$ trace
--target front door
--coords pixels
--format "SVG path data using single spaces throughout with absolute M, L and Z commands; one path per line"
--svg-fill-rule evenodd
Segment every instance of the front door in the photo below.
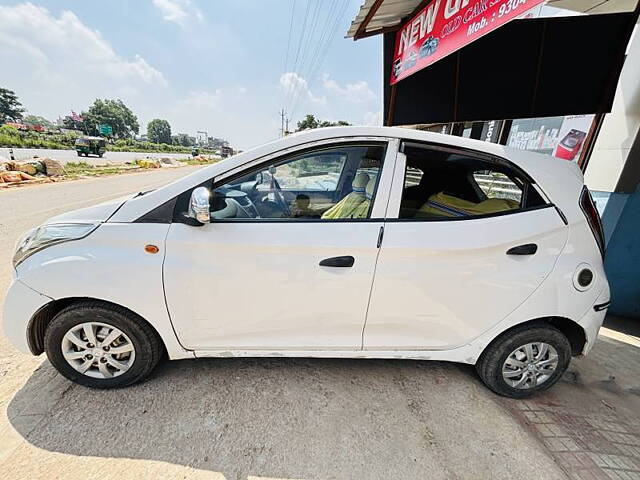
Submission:
M 361 141 L 321 146 L 251 166 L 239 174 L 213 179 L 212 223 L 199 227 L 173 223 L 167 237 L 164 276 L 167 303 L 173 324 L 180 341 L 186 348 L 200 350 L 356 350 L 361 348 L 362 334 L 378 251 L 377 244 L 392 174 L 385 179 L 385 156 L 395 159 L 395 152 L 384 142 Z

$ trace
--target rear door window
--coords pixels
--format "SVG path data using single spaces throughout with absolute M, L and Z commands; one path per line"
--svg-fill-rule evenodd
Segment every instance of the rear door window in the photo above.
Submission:
M 531 183 L 505 161 L 493 162 L 489 158 L 474 155 L 466 152 L 462 153 L 424 147 L 413 147 L 405 146 L 406 164 L 404 184 L 400 208 L 400 218 L 406 219 L 427 220 L 461 219 L 500 214 L 514 213 L 528 208 L 545 205 L 544 201 Z

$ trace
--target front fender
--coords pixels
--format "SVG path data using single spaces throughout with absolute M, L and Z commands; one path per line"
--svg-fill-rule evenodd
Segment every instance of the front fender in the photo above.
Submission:
M 192 358 L 193 354 L 180 345 L 173 329 L 165 302 L 163 283 L 164 242 L 169 226 L 165 224 L 107 223 L 102 225 L 86 238 L 52 246 L 34 254 L 17 267 L 19 280 L 34 290 L 55 300 L 79 297 L 104 300 L 124 307 L 140 315 L 156 329 L 164 343 L 170 359 Z M 147 253 L 144 247 L 150 243 L 159 247 L 157 254 Z

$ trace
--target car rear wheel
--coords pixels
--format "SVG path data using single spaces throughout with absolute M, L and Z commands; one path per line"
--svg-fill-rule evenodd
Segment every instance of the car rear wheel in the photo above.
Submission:
M 568 367 L 571 357 L 571 346 L 565 335 L 553 326 L 545 324 L 524 325 L 500 336 L 486 348 L 476 365 L 477 372 L 486 385 L 495 392 L 501 395 L 513 398 L 527 398 L 547 389 L 556 383 Z
M 45 350 L 50 361 L 57 370 L 68 379 L 85 386 L 97 388 L 114 388 L 127 386 L 140 381 L 148 376 L 161 358 L 163 351 L 160 339 L 147 323 L 130 312 L 122 308 L 97 302 L 84 302 L 69 306 L 56 315 L 48 326 L 45 335 Z

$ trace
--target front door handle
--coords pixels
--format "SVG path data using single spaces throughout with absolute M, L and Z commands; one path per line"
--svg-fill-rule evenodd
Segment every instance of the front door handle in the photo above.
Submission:
M 339 256 L 337 257 L 332 257 L 321 260 L 319 264 L 320 266 L 333 267 L 353 267 L 355 260 L 353 256 Z
M 509 255 L 532 255 L 536 253 L 538 248 L 537 244 L 531 243 L 529 244 L 525 244 L 510 248 L 506 253 Z

